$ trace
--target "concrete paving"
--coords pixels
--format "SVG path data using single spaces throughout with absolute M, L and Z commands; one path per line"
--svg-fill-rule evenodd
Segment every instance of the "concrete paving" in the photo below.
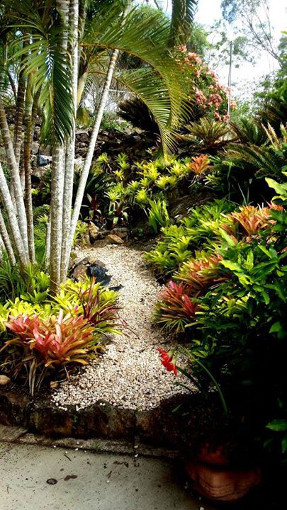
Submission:
M 88 451 L 19 444 L 3 442 L 0 446 L 0 464 L 1 468 L 0 485 L 0 509 L 11 510 L 166 510 L 212 510 L 212 507 L 191 494 L 190 490 L 185 489 L 185 479 L 181 477 L 174 461 L 124 455 L 99 453 Z

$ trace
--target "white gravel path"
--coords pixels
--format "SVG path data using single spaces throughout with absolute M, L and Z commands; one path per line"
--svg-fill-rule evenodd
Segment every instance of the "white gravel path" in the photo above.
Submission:
M 160 401 L 183 391 L 180 387 L 174 384 L 178 378 L 172 373 L 167 372 L 161 364 L 157 350 L 158 345 L 168 351 L 171 345 L 164 337 L 161 331 L 151 325 L 151 318 L 156 300 L 160 291 L 160 286 L 146 267 L 142 258 L 142 252 L 126 246 L 108 245 L 100 248 L 86 250 L 81 253 L 83 259 L 87 256 L 96 258 L 104 263 L 112 279 L 109 286 L 122 285 L 119 302 L 121 309 L 119 314 L 121 319 L 127 323 L 128 327 L 122 329 L 122 335 L 114 337 L 108 346 L 105 354 L 97 361 L 82 369 L 78 375 L 72 377 L 53 392 L 52 400 L 61 407 L 71 404 L 76 404 L 78 409 L 86 407 L 100 400 L 104 400 L 116 406 L 132 409 L 147 409 L 157 406 Z

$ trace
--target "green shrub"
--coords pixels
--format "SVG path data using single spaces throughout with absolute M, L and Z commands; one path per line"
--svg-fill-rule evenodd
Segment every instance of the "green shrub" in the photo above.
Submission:
M 201 382 L 205 379 L 204 387 L 214 390 L 214 381 L 218 382 L 232 416 L 242 429 L 243 423 L 253 441 L 277 451 L 280 443 L 282 455 L 286 458 L 286 395 L 287 389 L 286 366 L 287 346 L 286 342 L 287 332 L 286 298 L 287 294 L 287 239 L 286 235 L 287 211 L 282 206 L 287 204 L 287 185 L 268 180 L 278 194 L 274 199 L 280 204 L 264 208 L 247 206 L 222 217 L 230 221 L 217 237 L 206 255 L 200 254 L 184 264 L 176 277 L 180 284 L 171 283 L 164 289 L 156 308 L 156 321 L 166 328 L 185 333 L 185 340 L 189 341 L 190 369 L 194 377 L 198 377 Z M 186 306 L 192 303 L 193 308 Z M 212 379 L 206 374 L 212 374 Z
M 166 203 L 164 200 L 158 200 L 156 201 L 150 201 L 150 207 L 148 219 L 148 225 L 153 233 L 158 233 L 162 228 L 167 226 L 170 222 L 169 216 Z
M 232 226 L 232 221 L 227 219 L 223 214 L 231 211 L 235 208 L 235 204 L 229 203 L 224 200 L 201 206 L 192 209 L 187 217 L 181 220 L 179 225 L 171 225 L 162 229 L 162 236 L 156 245 L 155 249 L 145 254 L 145 259 L 161 274 L 166 278 L 179 268 L 194 255 L 196 248 L 208 249 L 212 248 L 213 241 L 222 237 L 222 227 L 229 221 Z

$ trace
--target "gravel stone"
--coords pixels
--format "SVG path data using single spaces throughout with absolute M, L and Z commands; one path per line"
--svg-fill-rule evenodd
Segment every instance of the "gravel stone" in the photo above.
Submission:
M 108 245 L 100 248 L 81 251 L 81 257 L 90 257 L 95 256 L 103 262 L 112 278 L 110 286 L 122 285 L 119 295 L 120 315 L 122 334 L 112 337 L 103 356 L 86 367 L 80 369 L 79 373 L 63 383 L 53 391 L 52 400 L 62 408 L 68 405 L 76 405 L 77 409 L 85 408 L 101 400 L 122 408 L 137 409 L 150 409 L 157 406 L 162 400 L 186 391 L 179 386 L 175 385 L 175 381 L 180 381 L 182 377 L 169 372 L 162 366 L 157 348 L 159 346 L 167 351 L 172 348 L 171 340 L 164 336 L 163 332 L 151 324 L 154 306 L 160 292 L 161 287 L 147 268 L 142 257 L 142 252 L 130 247 L 123 246 Z

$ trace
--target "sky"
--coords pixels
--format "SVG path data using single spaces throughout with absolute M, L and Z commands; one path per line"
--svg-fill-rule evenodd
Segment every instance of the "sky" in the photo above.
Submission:
M 264 52 L 257 54 L 257 59 L 255 67 L 248 63 L 241 64 L 239 68 L 233 68 L 232 73 L 232 79 L 234 92 L 237 96 L 241 95 L 243 99 L 248 99 L 256 87 L 261 77 L 271 72 L 276 70 L 277 67 L 275 59 L 271 58 Z M 206 27 L 207 31 L 215 22 L 221 18 L 221 10 L 220 8 L 221 0 L 198 0 L 198 8 L 195 20 Z M 271 21 L 274 28 L 274 33 L 278 42 L 283 30 L 287 31 L 287 0 L 269 0 Z M 228 75 L 228 66 L 224 65 L 215 69 L 223 85 L 227 85 Z M 162 7 L 164 11 L 170 12 L 171 6 L 171 0 L 157 0 Z M 232 32 L 230 36 L 232 39 Z
M 248 92 L 252 93 L 261 77 L 277 69 L 277 64 L 275 60 L 264 52 L 260 55 L 259 53 L 255 66 L 248 63 L 241 64 L 239 68 L 234 68 L 232 72 L 232 80 L 234 85 L 235 91 L 237 95 L 241 92 L 243 96 L 248 97 Z M 278 43 L 282 31 L 287 29 L 287 0 L 269 0 L 271 22 L 274 29 L 274 34 Z M 221 18 L 221 12 L 220 8 L 221 0 L 199 0 L 196 21 L 208 27 L 209 27 L 217 20 Z M 227 66 L 217 69 L 221 81 L 226 82 L 228 74 L 228 70 Z M 242 87 L 247 83 L 251 84 L 247 89 L 245 86 L 245 94 Z M 232 32 L 229 37 L 232 39 Z

